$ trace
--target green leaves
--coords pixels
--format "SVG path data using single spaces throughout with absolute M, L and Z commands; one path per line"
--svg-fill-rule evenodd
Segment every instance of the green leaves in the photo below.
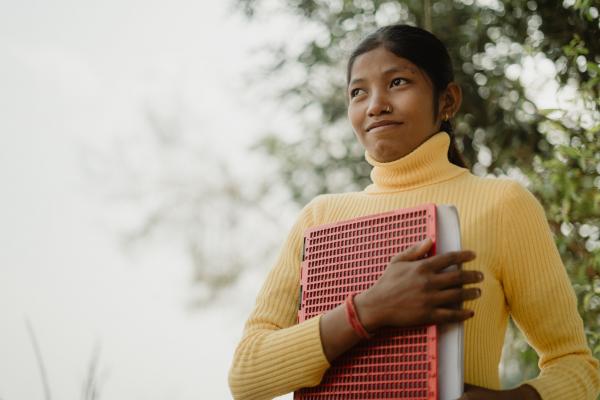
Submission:
M 588 343 L 595 357 L 600 358 L 600 142 L 600 116 L 598 112 L 600 101 L 597 95 L 598 74 L 581 75 L 575 101 L 563 110 L 541 110 L 540 115 L 544 118 L 537 127 L 542 131 L 566 138 L 567 144 L 559 144 L 554 147 L 552 157 L 536 157 L 535 170 L 530 173 L 534 192 L 546 207 L 550 224 L 556 235 L 558 248 L 564 261 L 577 296 L 579 312 L 585 324 Z M 576 33 L 567 46 L 563 46 L 564 55 L 570 62 L 574 62 L 583 55 L 596 60 L 600 55 L 592 53 Z M 596 63 L 589 71 L 598 71 L 600 66 Z
M 302 116 L 317 110 L 322 124 L 306 123 L 302 141 L 288 142 L 266 133 L 261 149 L 279 161 L 281 178 L 298 204 L 304 204 L 319 193 L 357 190 L 367 185 L 369 168 L 346 120 L 345 87 L 345 60 L 360 38 L 380 25 L 394 23 L 431 24 L 431 29 L 448 47 L 455 69 L 455 79 L 463 88 L 463 102 L 460 113 L 453 122 L 458 144 L 477 175 L 503 174 L 515 166 L 529 178 L 532 190 L 544 206 L 560 252 L 577 295 L 579 311 L 585 323 L 588 342 L 596 357 L 600 357 L 600 246 L 598 229 L 600 221 L 600 32 L 597 1 L 516 0 L 467 4 L 466 0 L 396 1 L 366 0 L 312 1 L 286 0 L 282 2 L 289 13 L 319 28 L 319 34 L 302 49 L 271 72 L 285 75 L 291 65 L 306 72 L 304 79 L 281 91 L 281 99 L 300 106 L 295 108 Z M 571 102 L 559 101 L 560 106 L 552 109 L 537 109 L 524 87 L 525 61 L 528 57 L 550 60 L 554 64 L 557 82 L 562 89 L 568 87 L 573 94 Z M 527 347 L 522 336 L 515 334 L 513 348 L 519 359 L 521 377 L 537 373 L 535 353 Z M 479 164 L 478 153 L 483 150 L 492 152 L 490 165 Z M 248 9 L 254 10 L 261 0 L 237 0 Z

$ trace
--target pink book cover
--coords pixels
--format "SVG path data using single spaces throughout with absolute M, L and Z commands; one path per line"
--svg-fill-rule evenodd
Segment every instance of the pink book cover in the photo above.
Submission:
M 350 293 L 363 291 L 370 287 L 382 274 L 392 256 L 429 237 L 433 242 L 430 256 L 436 253 L 438 235 L 436 231 L 436 204 L 425 204 L 420 206 L 392 211 L 310 228 L 305 233 L 302 259 L 301 288 L 298 321 L 301 322 L 326 312 L 342 303 Z M 438 327 L 432 325 L 412 328 L 386 328 L 379 330 L 372 338 L 363 341 L 334 361 L 317 387 L 299 389 L 294 394 L 294 399 L 413 399 L 438 399 L 437 359 L 438 355 Z

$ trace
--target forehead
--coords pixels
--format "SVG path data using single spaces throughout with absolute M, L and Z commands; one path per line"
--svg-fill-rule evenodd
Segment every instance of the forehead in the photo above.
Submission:
M 422 76 L 422 71 L 413 63 L 407 59 L 396 55 L 383 47 L 379 47 L 375 49 L 362 54 L 356 58 L 352 66 L 351 73 L 351 83 L 357 80 L 372 79 L 385 74 L 395 72 L 401 72 L 417 76 Z

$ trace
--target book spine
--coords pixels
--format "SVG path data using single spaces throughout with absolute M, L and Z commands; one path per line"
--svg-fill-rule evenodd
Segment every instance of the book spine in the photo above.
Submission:
M 299 292 L 298 299 L 298 308 L 297 323 L 302 322 L 304 319 L 302 303 L 303 287 L 304 277 L 306 273 L 305 269 L 306 267 L 305 262 L 306 238 L 303 238 L 302 248 L 301 253 L 301 264 Z

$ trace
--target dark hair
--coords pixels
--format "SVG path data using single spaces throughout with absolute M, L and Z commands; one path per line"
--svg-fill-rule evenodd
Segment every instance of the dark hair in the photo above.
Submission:
M 399 24 L 382 27 L 369 35 L 357 46 L 350 56 L 347 65 L 347 84 L 349 84 L 353 65 L 357 57 L 379 47 L 383 47 L 396 55 L 407 59 L 424 71 L 431 80 L 433 85 L 434 117 L 438 112 L 439 104 L 438 100 L 440 93 L 455 79 L 451 60 L 445 45 L 433 34 L 423 29 L 408 25 Z M 440 128 L 450 134 L 450 144 L 448 152 L 449 162 L 464 168 L 468 168 L 465 160 L 456 145 L 453 135 L 453 129 L 450 121 L 443 121 Z

